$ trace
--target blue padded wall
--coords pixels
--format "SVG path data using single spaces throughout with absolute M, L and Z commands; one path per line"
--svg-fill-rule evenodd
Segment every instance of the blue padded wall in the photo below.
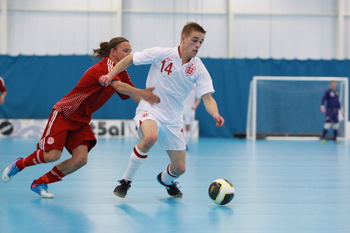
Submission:
M 331 76 L 348 77 L 350 73 L 350 60 L 285 60 L 263 59 L 214 59 L 206 58 L 202 59 L 213 79 L 215 91 L 213 95 L 218 104 L 221 114 L 226 120 L 225 126 L 221 128 L 216 128 L 212 117 L 206 113 L 203 103 L 199 106 L 196 115 L 200 125 L 200 137 L 232 137 L 235 132 L 245 132 L 249 89 L 249 84 L 253 76 Z M 77 56 L 0 56 L 0 74 L 5 80 L 8 93 L 5 104 L 0 106 L 0 118 L 31 118 L 46 119 L 49 115 L 51 109 L 54 104 L 74 87 L 84 72 L 96 62 L 89 56 Z M 132 119 L 137 105 L 131 100 L 122 101 L 115 94 L 104 106 L 92 116 L 96 119 Z M 134 84 L 140 88 L 144 88 L 149 66 L 132 66 L 128 70 Z

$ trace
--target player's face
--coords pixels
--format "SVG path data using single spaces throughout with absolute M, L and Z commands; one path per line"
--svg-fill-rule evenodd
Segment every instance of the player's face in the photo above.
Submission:
M 337 86 L 337 82 L 332 82 L 331 81 L 330 86 L 332 90 L 336 90 Z
M 117 45 L 118 46 L 114 49 L 111 49 L 111 55 L 113 56 L 115 60 L 114 62 L 116 63 L 118 62 L 131 53 L 132 49 L 131 50 L 131 46 L 129 42 L 125 41 Z
M 196 56 L 203 42 L 204 42 L 205 34 L 197 31 L 192 31 L 190 35 L 188 36 L 182 36 L 182 41 L 184 56 L 188 58 L 192 58 Z

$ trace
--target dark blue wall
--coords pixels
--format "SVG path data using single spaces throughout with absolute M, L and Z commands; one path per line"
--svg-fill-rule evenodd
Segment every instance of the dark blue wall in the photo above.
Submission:
M 211 116 L 206 113 L 204 106 L 200 105 L 197 111 L 197 118 L 200 124 L 200 136 L 207 137 L 232 137 L 234 132 L 245 132 L 249 89 L 249 84 L 253 76 L 331 76 L 348 77 L 350 73 L 350 60 L 304 60 L 244 59 L 207 59 L 202 59 L 213 79 L 214 87 L 216 91 L 213 95 L 218 104 L 221 114 L 226 120 L 225 126 L 221 128 L 216 128 Z M 86 70 L 96 62 L 89 56 L 0 56 L 0 74 L 5 80 L 8 93 L 5 104 L 0 106 L 0 118 L 34 118 L 43 119 L 47 118 L 53 105 L 73 88 Z M 131 100 L 122 101 L 116 95 L 92 116 L 96 119 L 132 119 L 137 105 Z M 132 80 L 137 87 L 144 88 L 149 66 L 132 66 L 128 70 Z

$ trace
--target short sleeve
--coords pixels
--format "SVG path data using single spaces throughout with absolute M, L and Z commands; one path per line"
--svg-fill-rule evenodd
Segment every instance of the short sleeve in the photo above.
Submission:
M 162 50 L 162 48 L 160 47 L 155 47 L 147 49 L 139 52 L 135 52 L 133 55 L 133 61 L 134 65 L 145 65 L 155 63 L 159 57 Z

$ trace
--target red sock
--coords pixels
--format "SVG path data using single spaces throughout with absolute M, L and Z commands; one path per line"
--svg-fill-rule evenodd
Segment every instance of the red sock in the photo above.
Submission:
M 64 176 L 65 176 L 62 172 L 58 170 L 56 166 L 52 168 L 52 170 L 45 174 L 41 177 L 39 179 L 35 180 L 35 183 L 41 184 L 43 183 L 47 184 L 56 182 L 61 181 Z
M 42 150 L 37 150 L 27 157 L 23 159 L 18 161 L 16 164 L 16 165 L 18 168 L 18 169 L 22 170 L 26 167 L 27 167 L 43 163 L 46 163 L 44 159 L 43 152 Z

